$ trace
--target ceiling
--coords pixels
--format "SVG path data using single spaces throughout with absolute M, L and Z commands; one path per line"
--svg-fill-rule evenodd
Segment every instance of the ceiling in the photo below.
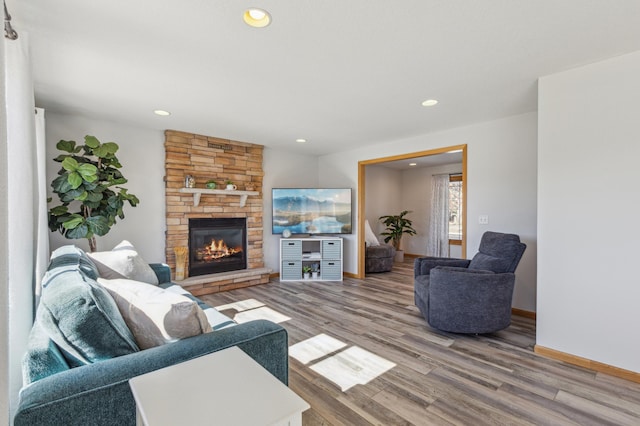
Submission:
M 15 30 L 30 43 L 37 106 L 60 113 L 75 114 L 154 129 L 172 129 L 249 142 L 316 156 L 537 110 L 537 77 L 640 49 L 640 0 L 405 0 L 398 2 L 375 0 L 252 0 L 166 1 L 6 0 Z M 241 18 L 248 6 L 262 7 L 272 14 L 272 25 L 261 29 L 248 27 Z M 441 102 L 433 107 L 422 107 L 421 102 L 432 97 Z M 158 117 L 151 112 L 157 108 L 171 111 L 170 117 Z M 294 142 L 305 137 L 307 144 Z
M 454 151 L 431 155 L 399 160 L 389 161 L 374 164 L 371 166 L 377 166 L 384 167 L 396 170 L 403 171 L 412 169 L 427 168 L 445 165 L 456 164 L 462 164 L 463 155 L 461 150 Z

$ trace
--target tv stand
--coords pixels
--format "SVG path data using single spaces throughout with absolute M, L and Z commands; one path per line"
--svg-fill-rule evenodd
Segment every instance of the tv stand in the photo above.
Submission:
M 280 281 L 301 281 L 305 280 L 303 273 L 303 267 L 316 265 L 319 269 L 318 276 L 315 278 L 311 277 L 306 279 L 312 281 L 342 281 L 343 277 L 343 239 L 338 237 L 319 237 L 297 238 L 280 238 Z

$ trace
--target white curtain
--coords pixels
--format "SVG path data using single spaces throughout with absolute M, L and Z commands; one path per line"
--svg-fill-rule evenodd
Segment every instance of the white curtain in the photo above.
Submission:
M 34 194 L 35 217 L 34 218 L 35 241 L 34 260 L 35 266 L 34 271 L 35 303 L 35 307 L 38 304 L 41 291 L 41 281 L 48 265 L 49 255 L 49 240 L 48 217 L 47 191 L 46 172 L 46 148 L 45 125 L 45 110 L 41 108 L 35 108 L 35 135 L 36 165 L 34 172 L 35 185 L 37 189 Z
M 429 222 L 429 231 L 426 251 L 428 256 L 449 257 L 449 240 L 448 235 L 449 231 L 448 227 L 449 219 L 449 175 L 433 175 L 432 180 L 431 207 Z
M 6 158 L 6 192 L 3 207 L 3 220 L 6 224 L 6 243 L 0 256 L 5 256 L 7 261 L 7 273 L 8 303 L 6 316 L 8 327 L 8 332 L 3 346 L 8 349 L 8 385 L 11 413 L 15 408 L 18 392 L 22 384 L 20 369 L 20 363 L 25 350 L 29 332 L 32 324 L 36 289 L 39 293 L 39 280 L 48 257 L 48 240 L 46 206 L 44 152 L 44 119 L 40 120 L 40 129 L 36 132 L 36 118 L 27 33 L 21 32 L 17 40 L 4 39 L 3 94 L 5 112 L 2 123 L 6 130 L 6 142 L 3 147 Z M 36 136 L 38 132 L 40 141 Z

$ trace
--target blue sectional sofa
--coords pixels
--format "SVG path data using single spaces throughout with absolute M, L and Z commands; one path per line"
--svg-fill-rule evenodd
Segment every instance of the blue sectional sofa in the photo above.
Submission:
M 288 337 L 284 328 L 272 322 L 261 320 L 238 324 L 192 296 L 206 312 L 214 331 L 143 350 L 139 349 L 108 293 L 97 282 L 97 269 L 86 254 L 74 246 L 66 246 L 55 251 L 44 279 L 42 297 L 31 333 L 28 348 L 23 364 L 24 386 L 20 393 L 20 402 L 14 421 L 14 425 L 134 425 L 136 421 L 135 403 L 128 384 L 130 378 L 234 346 L 239 347 L 282 382 L 288 384 Z M 160 287 L 171 287 L 169 267 L 154 263 L 152 267 L 157 276 Z

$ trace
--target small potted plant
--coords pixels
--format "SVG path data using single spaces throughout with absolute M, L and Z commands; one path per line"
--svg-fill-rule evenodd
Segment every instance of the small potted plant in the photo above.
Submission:
M 207 189 L 215 189 L 217 185 L 215 181 L 213 180 L 208 180 L 205 185 Z
M 237 188 L 237 187 L 233 182 L 232 180 L 227 180 L 225 181 L 226 189 L 229 190 L 236 190 Z
M 379 218 L 387 227 L 385 231 L 380 234 L 386 237 L 384 239 L 385 244 L 391 241 L 396 250 L 395 261 L 400 262 L 404 262 L 404 253 L 400 248 L 401 241 L 403 234 L 413 235 L 417 234 L 415 230 L 412 226 L 412 221 L 404 216 L 411 212 L 406 210 L 397 215 L 392 215 L 382 216 Z
M 318 279 L 320 266 L 318 263 L 313 263 L 311 267 L 312 280 L 313 279 Z
M 310 278 L 310 274 L 312 270 L 313 269 L 309 266 L 306 265 L 302 267 L 303 272 L 303 276 L 305 280 L 311 279 Z

